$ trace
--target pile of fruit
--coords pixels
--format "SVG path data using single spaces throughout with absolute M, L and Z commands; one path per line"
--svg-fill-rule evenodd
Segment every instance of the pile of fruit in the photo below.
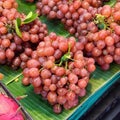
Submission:
M 40 94 L 46 99 L 48 100 L 51 105 L 54 105 L 54 110 L 56 113 L 60 113 L 62 109 L 61 104 L 65 109 L 69 109 L 72 107 L 76 106 L 78 103 L 78 96 L 82 97 L 86 94 L 85 87 L 87 86 L 89 79 L 90 73 L 91 73 L 95 70 L 94 59 L 92 58 L 87 58 L 83 56 L 83 52 L 80 49 L 76 42 L 74 37 L 67 38 L 61 37 L 63 36 L 58 36 L 54 33 L 50 33 L 49 35 L 44 38 L 44 41 L 40 42 L 35 52 L 37 53 L 36 56 L 32 56 L 32 59 L 29 59 L 26 64 L 27 64 L 27 68 L 24 69 L 23 72 L 24 77 L 22 81 L 24 85 L 32 84 L 34 88 L 35 93 Z
M 95 71 L 95 63 L 101 66 L 102 70 L 108 70 L 112 62 L 117 62 L 115 63 L 120 64 L 120 14 L 120 4 L 119 0 L 118 0 L 113 8 L 108 5 L 103 5 L 104 0 L 40 0 L 36 1 L 36 5 L 37 9 L 35 14 L 31 12 L 27 15 L 18 12 L 17 9 L 18 6 L 15 0 L 1 0 L 0 3 L 0 64 L 6 64 L 10 66 L 14 69 L 21 68 L 23 69 L 23 77 L 22 81 L 23 85 L 33 85 L 35 94 L 39 94 L 52 105 L 55 113 L 61 113 L 63 108 L 70 109 L 78 105 L 79 101 L 79 97 L 85 96 L 86 92 L 86 87 L 88 83 L 90 78 L 90 74 Z M 53 33 L 48 34 L 48 30 L 46 24 L 42 23 L 37 17 L 42 15 L 46 16 L 49 19 L 59 19 L 63 23 L 65 28 L 70 34 L 76 36 L 66 38 L 62 36 L 59 36 L 52 32 Z M 34 0 L 25 0 L 30 2 L 34 2 Z
M 3 0 L 1 1 L 0 2 L 0 64 L 7 64 L 11 66 L 15 69 L 19 67 L 24 68 L 26 67 L 26 63 L 25 63 L 29 58 L 33 50 L 36 49 L 37 44 L 41 41 L 42 41 L 44 37 L 48 34 L 48 30 L 47 29 L 46 24 L 41 23 L 37 17 L 37 14 L 34 15 L 31 13 L 27 16 L 24 14 L 19 13 L 17 10 L 18 5 L 15 0 Z M 30 16 L 32 17 L 29 17 Z
M 78 40 L 80 45 L 79 46 L 84 49 L 83 50 L 85 54 L 87 57 L 91 57 L 95 59 L 96 63 L 100 65 L 102 69 L 107 70 L 109 69 L 111 63 L 114 61 L 119 64 L 120 64 L 120 36 L 119 38 L 120 32 L 120 28 L 119 24 L 120 20 L 120 13 L 119 9 L 120 5 L 120 2 L 118 1 L 113 8 L 108 5 L 102 5 L 104 1 L 96 0 L 82 0 L 84 1 L 76 0 L 69 1 L 67 0 L 63 1 L 59 0 L 39 0 L 36 4 L 37 10 L 36 12 L 40 15 L 45 15 L 50 19 L 60 19 L 61 21 L 69 32 L 71 34 L 75 35 L 75 36 Z

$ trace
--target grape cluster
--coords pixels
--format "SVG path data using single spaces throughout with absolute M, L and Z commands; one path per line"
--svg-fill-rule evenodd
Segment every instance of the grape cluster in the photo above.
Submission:
M 94 34 L 90 33 L 89 32 L 88 42 L 85 46 L 85 52 L 87 56 L 92 57 L 96 60 L 96 64 L 97 62 L 101 67 L 104 70 L 108 70 L 110 66 L 110 64 L 114 61 L 118 64 L 120 64 L 120 48 L 119 43 L 120 45 L 120 40 L 119 36 L 114 33 L 110 34 L 110 32 L 105 30 L 102 30 Z
M 63 36 L 58 36 L 54 33 L 50 33 L 49 36 L 45 37 L 43 42 L 42 40 L 37 47 L 36 54 L 35 56 L 31 56 L 33 57 L 26 62 L 27 66 L 23 71 L 24 78 L 23 78 L 22 82 L 25 86 L 26 85 L 32 84 L 34 88 L 35 93 L 40 94 L 41 94 L 43 98 L 48 100 L 48 101 L 53 107 L 55 113 L 59 113 L 62 111 L 62 107 L 66 108 L 64 109 L 69 109 L 76 106 L 78 103 L 78 99 L 79 95 L 81 97 L 85 95 L 86 94 L 86 90 L 85 89 L 87 85 L 89 80 L 90 74 L 91 73 L 95 70 L 94 59 L 84 57 L 80 47 L 77 44 L 74 37 L 67 38 L 61 37 Z
M 108 70 L 110 66 L 110 62 L 111 64 L 114 60 L 117 64 L 120 64 L 120 24 L 119 26 L 120 16 L 119 18 L 120 11 L 119 13 L 120 2 L 117 2 L 115 6 L 112 8 L 108 5 L 103 6 L 99 14 L 102 17 L 99 17 L 99 19 L 104 18 L 103 25 L 106 29 L 100 30 L 97 32 L 93 34 L 94 33 L 90 33 L 87 35 L 87 39 L 88 41 L 86 45 L 85 44 L 85 49 L 87 56 L 93 57 L 100 66 L 101 66 L 103 70 Z
M 16 19 L 19 18 L 23 19 L 27 16 L 24 14 L 22 14 L 17 11 L 18 4 L 14 1 L 16 0 L 5 0 L 0 1 L 0 64 L 5 64 L 5 63 L 12 66 L 15 69 L 21 66 L 22 66 L 23 69 L 24 62 L 29 58 L 30 53 L 27 53 L 33 50 L 37 43 L 43 39 L 48 33 L 47 27 L 46 24 L 41 23 L 38 19 L 28 24 L 21 25 L 20 28 L 22 35 L 22 37 L 19 37 L 16 33 L 15 28 L 15 24 L 14 24 Z
M 92 32 L 96 32 L 98 30 L 96 26 L 92 20 L 95 15 L 96 14 L 98 10 L 97 7 L 101 5 L 102 2 L 98 0 L 82 0 L 84 1 L 76 0 L 71 1 L 65 0 L 66 1 L 54 0 L 40 0 L 36 3 L 37 9 L 37 13 L 40 15 L 48 15 L 46 16 L 50 19 L 54 19 L 55 18 L 60 19 L 63 24 L 64 24 L 66 29 L 71 33 L 69 34 L 76 34 L 74 35 L 78 38 L 82 36 L 85 36 L 89 31 Z
M 52 0 L 41 0 L 36 3 L 38 15 L 45 15 L 50 19 L 52 19 L 56 18 L 61 20 L 65 27 L 69 32 L 70 34 L 74 34 L 77 39 L 78 39 L 79 43 L 79 44 L 83 49 L 84 52 L 87 57 L 92 57 L 95 59 L 96 63 L 100 65 L 103 70 L 108 70 L 110 66 L 110 64 L 114 61 L 118 64 L 120 64 L 120 37 L 119 39 L 120 32 L 120 28 L 119 24 L 120 18 L 120 14 L 119 9 L 120 5 L 119 0 L 118 0 L 116 4 L 113 8 L 108 5 L 103 5 L 102 7 L 102 2 L 106 2 L 107 1 L 85 0 L 81 1 L 77 0 L 70 1 L 64 0 L 66 1 Z M 101 30 L 101 26 L 102 28 L 104 30 Z

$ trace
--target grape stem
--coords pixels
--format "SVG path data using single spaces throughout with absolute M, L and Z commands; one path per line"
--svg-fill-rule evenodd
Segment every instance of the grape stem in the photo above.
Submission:
M 14 27 L 10 24 L 5 24 L 5 26 L 6 26 L 9 33 L 13 33 L 14 31 Z
M 72 60 L 71 57 L 70 53 L 71 47 L 69 43 L 68 48 L 68 52 L 62 56 L 59 64 L 60 67 L 63 63 L 64 61 L 65 63 L 66 65 L 66 62 L 68 62 L 68 60 Z
M 41 71 L 44 69 L 44 68 L 43 67 L 38 70 Z
M 65 69 L 69 68 L 68 67 L 68 62 L 66 60 L 65 65 Z
M 96 16 L 94 20 L 95 24 L 97 24 L 99 28 L 100 29 L 104 29 L 105 30 L 109 29 L 109 24 L 107 20 L 106 21 L 106 17 L 100 14 L 96 14 Z

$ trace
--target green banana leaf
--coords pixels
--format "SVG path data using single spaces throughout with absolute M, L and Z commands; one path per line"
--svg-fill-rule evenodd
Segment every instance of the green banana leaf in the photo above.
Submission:
M 66 120 L 64 119 L 76 120 L 80 118 L 92 105 L 94 105 L 97 100 L 107 91 L 109 87 L 115 83 L 120 77 L 120 65 L 114 64 L 114 62 L 111 66 L 110 70 L 105 72 L 101 70 L 97 65 L 97 67 L 96 71 L 91 75 L 91 78 L 89 83 L 87 87 L 87 94 L 85 97 L 81 98 L 78 106 L 70 110 L 63 110 L 63 112 L 62 113 L 58 115 L 53 112 L 52 107 L 47 101 L 43 100 L 41 96 L 39 95 L 34 94 L 33 89 L 33 87 L 31 86 L 26 87 L 21 84 L 22 74 L 22 70 L 20 69 L 16 71 L 14 71 L 10 68 L 6 66 L 0 66 L 0 72 L 4 74 L 5 76 L 3 80 L 3 83 L 7 84 L 8 81 L 12 81 L 14 80 L 17 82 L 12 82 L 12 83 L 5 86 L 9 89 L 13 96 L 17 97 L 18 96 L 27 95 L 29 96 L 25 98 L 20 101 L 21 104 L 25 109 L 31 116 L 33 119 L 34 120 Z M 44 17 L 39 18 L 48 25 L 49 31 L 49 32 L 53 31 L 57 33 L 58 35 L 62 35 L 66 37 L 70 36 L 68 32 L 65 30 L 64 29 L 63 25 L 58 21 L 48 20 Z M 17 1 L 19 5 L 19 9 L 17 9 L 21 12 L 23 12 L 26 14 L 30 12 L 31 11 L 35 12 L 35 5 L 33 4 L 23 2 L 23 0 L 17 0 Z

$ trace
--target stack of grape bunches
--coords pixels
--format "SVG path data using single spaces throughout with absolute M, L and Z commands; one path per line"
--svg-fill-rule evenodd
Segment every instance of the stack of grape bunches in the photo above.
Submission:
M 117 62 L 115 63 L 120 64 L 120 14 L 120 3 L 118 0 L 113 8 L 108 5 L 103 5 L 103 0 L 44 0 L 40 0 L 36 1 L 36 5 L 37 9 L 36 12 L 39 16 L 43 15 L 50 19 L 59 19 L 63 23 L 65 28 L 69 33 L 76 37 L 70 37 L 66 38 L 62 36 L 59 36 L 52 32 L 48 34 L 47 26 L 38 19 L 37 17 L 32 20 L 27 18 L 31 16 L 31 13 L 27 16 L 24 14 L 17 11 L 18 6 L 15 0 L 1 0 L 0 3 L 0 64 L 6 64 L 10 66 L 14 69 L 21 68 L 23 69 L 23 77 L 22 81 L 23 85 L 33 85 L 35 94 L 39 94 L 52 105 L 55 113 L 61 113 L 63 109 L 71 109 L 79 104 L 79 98 L 85 96 L 86 92 L 86 87 L 88 83 L 90 78 L 90 74 L 95 71 L 95 63 L 101 66 L 101 69 L 108 70 L 112 62 Z M 30 2 L 34 2 L 34 0 L 25 0 Z

